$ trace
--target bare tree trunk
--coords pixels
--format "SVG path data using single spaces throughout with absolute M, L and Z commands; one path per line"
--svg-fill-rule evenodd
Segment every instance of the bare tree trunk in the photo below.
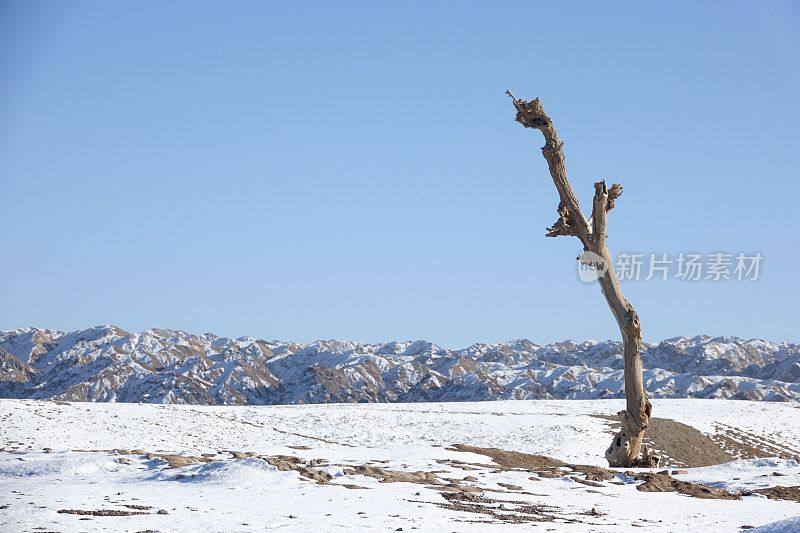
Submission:
M 638 314 L 624 296 L 614 269 L 610 252 L 606 244 L 606 223 L 608 211 L 614 207 L 615 200 L 622 194 L 622 186 L 614 183 L 609 190 L 604 180 L 596 183 L 590 223 L 583 214 L 568 179 L 564 161 L 563 146 L 549 116 L 545 113 L 538 99 L 527 101 L 518 99 L 508 92 L 517 110 L 516 120 L 526 127 L 538 129 L 543 133 L 546 142 L 542 150 L 560 199 L 557 211 L 559 216 L 552 227 L 547 228 L 549 237 L 572 235 L 580 240 L 585 250 L 596 255 L 581 255 L 580 260 L 598 263 L 598 280 L 605 298 L 616 320 L 622 336 L 624 349 L 624 375 L 627 409 L 619 413 L 621 428 L 604 454 L 611 467 L 656 466 L 659 458 L 642 447 L 642 440 L 650 418 L 651 406 L 643 387 L 642 364 L 640 353 L 642 337 Z

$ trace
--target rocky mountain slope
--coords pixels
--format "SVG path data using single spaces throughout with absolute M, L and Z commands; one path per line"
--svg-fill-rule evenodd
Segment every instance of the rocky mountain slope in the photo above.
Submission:
M 568 399 L 623 398 L 621 343 L 612 341 L 563 342 L 540 346 L 525 339 L 495 344 L 478 344 L 462 349 L 448 349 L 423 341 L 370 344 L 332 340 L 308 344 L 263 340 L 250 337 L 226 338 L 210 333 L 196 335 L 176 330 L 154 329 L 132 334 L 114 326 L 100 326 L 68 333 L 44 329 L 26 328 L 0 332 L 0 397 L 100 401 L 203 404 L 281 404 L 341 402 L 402 402 L 564 398 Z M 643 354 L 646 389 L 654 398 L 723 398 L 780 401 L 800 401 L 800 345 L 725 337 L 698 336 L 691 338 L 678 337 L 647 346 Z

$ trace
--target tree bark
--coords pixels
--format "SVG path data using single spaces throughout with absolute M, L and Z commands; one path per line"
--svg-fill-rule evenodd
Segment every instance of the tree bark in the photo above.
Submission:
M 627 409 L 618 413 L 622 425 L 604 455 L 612 467 L 656 466 L 659 458 L 642 446 L 642 442 L 651 414 L 651 405 L 643 388 L 642 363 L 640 353 L 642 338 L 640 321 L 637 313 L 624 296 L 614 269 L 610 252 L 606 244 L 606 224 L 608 211 L 614 207 L 615 201 L 622 193 L 622 186 L 614 183 L 609 190 L 604 180 L 595 183 L 595 191 L 590 222 L 584 217 L 567 176 L 563 147 L 550 118 L 543 109 L 538 98 L 531 101 L 524 101 L 507 92 L 512 99 L 517 110 L 516 120 L 525 127 L 539 129 L 546 139 L 542 151 L 560 199 L 557 210 L 559 217 L 552 227 L 547 228 L 547 237 L 570 235 L 578 238 L 586 251 L 592 252 L 591 260 L 598 264 L 598 280 L 603 294 L 616 320 L 622 336 L 624 356 L 624 378 Z M 585 254 L 578 259 L 586 261 Z

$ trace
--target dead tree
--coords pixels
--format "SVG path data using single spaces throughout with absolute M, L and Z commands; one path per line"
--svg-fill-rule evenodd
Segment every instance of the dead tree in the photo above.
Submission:
M 656 466 L 659 458 L 642 446 L 642 440 L 650 419 L 651 406 L 643 387 L 641 351 L 642 337 L 639 316 L 624 296 L 612 264 L 612 258 L 606 243 L 606 227 L 607 213 L 614 207 L 615 201 L 622 193 L 622 186 L 616 183 L 608 189 L 604 180 L 595 183 L 591 217 L 588 222 L 582 211 L 567 176 L 563 147 L 551 119 L 544 111 L 538 98 L 531 101 L 518 100 L 511 92 L 507 91 L 517 110 L 516 120 L 525 127 L 539 129 L 544 136 L 545 144 L 542 151 L 560 199 L 557 210 L 558 218 L 552 227 L 547 228 L 547 236 L 552 237 L 568 235 L 578 237 L 585 251 L 578 260 L 594 262 L 602 292 L 617 322 L 622 336 L 624 349 L 624 377 L 627 409 L 618 413 L 622 426 L 604 455 L 611 467 Z

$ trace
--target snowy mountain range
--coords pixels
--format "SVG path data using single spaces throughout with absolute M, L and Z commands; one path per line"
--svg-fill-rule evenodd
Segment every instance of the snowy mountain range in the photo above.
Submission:
M 100 326 L 71 333 L 30 327 L 0 332 L 0 397 L 95 401 L 201 404 L 294 404 L 298 403 L 463 401 L 506 399 L 590 399 L 623 397 L 622 346 L 616 341 L 562 342 L 540 346 L 526 339 L 492 344 L 476 344 L 464 349 L 447 349 L 425 341 L 390 342 L 374 344 L 333 340 L 305 344 L 243 337 L 227 338 L 208 333 L 197 335 L 175 330 L 153 329 L 133 334 L 114 326 Z M 800 345 L 726 337 L 697 336 L 692 338 L 679 337 L 647 345 L 643 353 L 645 387 L 653 398 L 721 398 L 778 401 L 800 401 Z

